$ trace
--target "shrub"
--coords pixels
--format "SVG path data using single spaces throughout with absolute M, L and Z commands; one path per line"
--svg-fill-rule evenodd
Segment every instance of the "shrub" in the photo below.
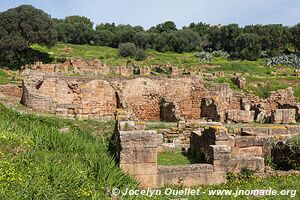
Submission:
M 131 43 L 122 43 L 124 44 L 120 44 L 119 47 L 119 52 L 120 56 L 124 57 L 135 56 L 136 52 L 136 48 L 135 44 Z
M 135 53 L 135 60 L 137 61 L 141 61 L 146 59 L 147 57 L 147 56 L 144 50 L 142 49 L 137 49 Z
M 281 142 L 276 143 L 271 146 L 273 146 L 272 151 L 272 158 L 274 162 L 275 168 L 281 170 L 289 170 L 293 169 L 298 170 L 300 169 L 300 136 L 294 136 L 286 141 L 285 143 Z

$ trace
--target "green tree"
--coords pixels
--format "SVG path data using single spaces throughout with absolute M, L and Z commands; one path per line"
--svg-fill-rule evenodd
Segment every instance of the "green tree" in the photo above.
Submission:
M 53 23 L 49 15 L 44 12 L 29 5 L 23 5 L 0 13 L 0 55 L 0 61 L 1 65 L 12 67 L 18 67 L 29 61 L 21 55 L 28 55 L 28 50 L 30 49 L 30 45 L 37 43 L 48 46 L 53 46 L 57 40 L 57 34 L 53 27 Z
M 266 53 L 270 56 L 277 56 L 283 54 L 287 49 L 289 45 L 289 44 L 292 40 L 292 34 L 289 29 L 288 27 L 283 26 L 280 24 L 272 24 L 270 25 L 257 25 L 245 26 L 244 31 L 246 33 L 253 33 L 259 35 L 261 38 L 261 42 L 262 50 L 268 52 Z
M 294 46 L 297 53 L 299 54 L 300 52 L 300 23 L 298 24 L 293 27 L 292 28 L 291 33 L 292 31 L 292 42 Z
M 235 41 L 241 33 L 241 29 L 239 28 L 238 24 L 228 24 L 230 25 L 222 26 L 221 29 L 221 39 L 222 49 L 228 52 L 229 53 L 231 53 L 235 51 Z
M 114 32 L 107 30 L 96 30 L 95 33 L 94 40 L 96 45 L 104 46 L 108 46 L 112 47 L 113 46 L 117 46 L 114 44 L 115 40 L 115 36 Z
M 208 45 L 207 47 L 213 50 L 220 50 L 221 48 L 221 37 L 222 31 L 221 33 L 221 28 L 217 26 L 213 26 L 208 29 Z
M 258 59 L 260 54 L 261 49 L 260 38 L 258 35 L 249 33 L 244 33 L 246 34 L 241 34 L 237 39 L 235 43 L 236 47 L 237 56 L 241 59 L 254 60 Z
M 93 28 L 93 23 L 89 18 L 82 16 L 75 15 L 73 16 L 67 16 L 64 20 L 65 23 L 72 24 L 83 24 L 87 27 L 91 29 Z
M 119 52 L 120 56 L 125 57 L 135 56 L 136 52 L 136 47 L 134 43 L 122 43 L 124 44 L 120 44 L 119 48 Z
M 93 24 L 90 19 L 80 16 L 69 16 L 62 20 L 58 20 L 56 18 L 54 21 L 55 25 L 54 26 L 58 34 L 58 37 L 59 41 L 62 41 L 66 43 L 79 44 L 93 44 L 95 39 L 95 32 L 93 29 Z
M 207 34 L 210 27 L 208 24 L 202 22 L 195 24 L 196 23 L 191 23 L 188 28 L 196 32 L 202 37 L 206 35 Z M 185 30 L 185 27 L 184 28 Z
M 167 21 L 163 23 L 162 23 L 150 28 L 149 31 L 149 32 L 160 33 L 166 32 L 177 31 L 177 29 L 175 23 L 171 21 Z
M 150 43 L 150 34 L 146 32 L 139 32 L 135 35 L 134 42 L 138 48 L 145 49 L 150 47 L 152 45 L 148 44 Z
M 136 49 L 135 56 L 135 60 L 137 61 L 141 61 L 146 59 L 147 57 L 147 56 L 146 52 L 142 49 Z

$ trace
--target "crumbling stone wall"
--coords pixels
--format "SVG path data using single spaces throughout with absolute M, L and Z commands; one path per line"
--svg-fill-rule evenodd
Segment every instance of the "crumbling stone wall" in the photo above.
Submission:
M 179 109 L 178 105 L 174 102 L 170 101 L 165 97 L 162 97 L 160 100 L 160 119 L 161 121 L 170 122 L 176 122 L 180 120 L 180 117 L 178 113 Z
M 22 87 L 19 86 L 14 84 L 8 84 L 4 85 L 0 85 L 0 93 L 4 95 L 16 97 L 21 98 L 22 94 Z
M 227 123 L 231 122 L 240 123 L 250 123 L 254 121 L 254 119 L 255 111 L 245 110 L 228 110 L 227 113 Z
M 254 120 L 258 122 L 271 122 L 272 112 L 277 109 L 296 109 L 296 117 L 299 118 L 300 114 L 299 105 L 295 102 L 292 89 L 274 91 L 268 99 L 261 99 L 251 94 L 248 95 L 231 90 L 227 84 L 213 84 L 210 86 L 205 86 L 202 78 L 198 76 L 180 76 L 174 77 L 148 76 L 67 76 L 55 73 L 55 74 L 44 73 L 33 70 L 25 70 L 24 73 L 22 103 L 29 107 L 44 111 L 48 111 L 67 116 L 82 118 L 96 118 L 108 116 L 112 116 L 116 108 L 123 108 L 129 112 L 132 117 L 141 120 L 147 120 L 158 121 L 171 115 L 177 119 L 171 121 L 194 119 L 205 118 L 209 120 L 224 122 L 229 121 L 236 123 L 248 123 Z M 169 103 L 167 108 L 161 105 L 161 98 L 166 98 Z
M 120 145 L 118 149 L 117 155 L 119 155 L 119 162 L 120 168 L 127 172 L 139 181 L 141 187 L 151 188 L 156 187 L 163 187 L 167 185 L 178 185 L 193 186 L 207 184 L 218 184 L 226 182 L 226 164 L 229 157 L 230 147 L 223 145 L 214 145 L 210 146 L 213 158 L 214 158 L 211 164 L 194 164 L 182 166 L 158 166 L 157 163 L 158 135 L 156 131 L 147 131 L 139 129 L 133 121 L 128 121 L 129 118 L 127 113 L 118 111 L 116 114 L 117 126 L 117 134 L 119 138 Z
M 209 163 L 214 163 L 223 164 L 227 171 L 238 173 L 243 167 L 262 173 L 264 172 L 264 163 L 263 148 L 266 144 L 265 137 L 260 140 L 256 140 L 256 138 L 251 138 L 249 141 L 249 137 L 245 136 L 230 136 L 227 132 L 227 128 L 219 126 L 214 127 L 215 126 L 206 129 L 201 132 L 193 132 L 191 136 L 191 151 L 194 155 L 199 156 L 199 152 L 204 152 L 209 155 Z M 219 162 L 213 154 L 214 153 L 211 148 L 211 144 L 215 144 L 217 146 L 223 146 L 222 151 L 227 154 Z
M 125 109 L 134 117 L 141 120 L 154 120 L 159 121 L 161 112 L 160 101 L 162 97 L 165 97 L 176 105 L 175 110 L 178 116 L 187 119 L 195 118 L 196 119 L 200 117 L 200 105 L 201 97 L 205 95 L 205 89 L 201 78 L 190 77 L 176 78 L 154 77 L 109 77 L 105 76 L 89 77 L 59 76 L 50 76 L 44 73 L 39 73 L 28 70 L 23 81 L 23 93 L 22 102 L 26 106 L 40 110 L 53 112 L 67 116 L 75 116 L 79 118 L 95 118 L 113 115 L 118 106 L 122 106 Z M 180 90 L 180 95 L 177 94 Z
M 273 118 L 272 118 L 274 123 L 280 123 L 289 124 L 296 123 L 296 110 L 294 109 L 277 109 L 271 114 L 273 114 Z
M 113 116 L 113 114 L 117 108 L 117 103 L 115 91 L 107 81 L 103 80 L 97 80 L 74 79 L 71 77 L 48 77 L 36 72 L 33 76 L 32 74 L 29 79 L 23 79 L 23 90 L 22 103 L 27 106 L 33 108 L 44 111 L 54 112 L 66 116 L 73 117 L 75 116 L 80 119 L 92 118 L 96 118 L 108 116 Z

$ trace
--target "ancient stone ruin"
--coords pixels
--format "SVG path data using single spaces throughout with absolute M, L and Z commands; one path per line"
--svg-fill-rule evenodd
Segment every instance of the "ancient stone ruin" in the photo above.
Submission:
M 46 111 L 69 117 L 75 117 L 80 119 L 106 117 L 112 117 L 116 109 L 121 108 L 126 110 L 133 117 L 139 120 L 166 121 L 174 121 L 204 118 L 208 120 L 232 123 L 249 123 L 254 121 L 258 122 L 293 123 L 299 118 L 299 104 L 295 101 L 292 89 L 280 90 L 276 92 L 272 92 L 268 99 L 261 99 L 253 94 L 233 91 L 227 84 L 220 84 L 216 83 L 209 86 L 206 86 L 201 75 L 189 75 L 179 74 L 171 76 L 160 76 L 141 73 L 145 67 L 139 68 L 139 74 L 135 75 L 136 66 L 128 76 L 122 76 L 123 72 L 116 76 L 109 76 L 101 70 L 106 71 L 112 69 L 121 69 L 118 67 L 95 67 L 84 66 L 92 72 L 79 76 L 78 73 L 69 74 L 61 71 L 51 65 L 51 72 L 44 70 L 49 68 L 49 65 L 36 65 L 34 69 L 27 69 L 23 71 L 23 92 L 22 103 L 27 106 L 39 110 Z M 287 114 L 281 112 L 282 118 L 278 119 L 280 111 L 275 111 L 279 109 L 290 109 Z M 76 64 L 72 67 L 77 66 L 78 70 L 82 72 Z
M 190 140 L 188 145 L 182 145 L 185 141 L 179 142 L 178 147 L 183 147 L 190 148 L 191 153 L 198 157 L 203 157 L 204 153 L 208 158 L 206 163 L 202 163 L 178 166 L 159 166 L 157 162 L 157 153 L 169 150 L 164 140 L 158 132 L 153 130 L 145 130 L 139 126 L 136 126 L 134 121 L 130 121 L 128 114 L 124 111 L 116 113 L 117 125 L 117 135 L 120 146 L 117 153 L 119 160 L 120 167 L 133 176 L 140 182 L 142 187 L 163 187 L 167 185 L 178 185 L 193 186 L 207 184 L 217 184 L 226 182 L 226 174 L 229 172 L 238 173 L 244 168 L 250 169 L 261 175 L 268 173 L 265 163 L 265 158 L 271 157 L 271 142 L 280 142 L 285 141 L 289 138 L 300 133 L 300 126 L 246 127 L 236 129 L 234 133 L 228 128 L 219 124 L 211 124 L 200 122 L 191 129 L 185 127 L 191 127 L 190 125 L 184 126 L 178 122 L 178 127 L 182 126 L 178 131 L 190 131 Z
M 96 119 L 106 117 L 116 117 L 117 125 L 116 133 L 119 147 L 116 153 L 121 168 L 136 178 L 144 187 L 159 187 L 170 185 L 183 184 L 187 186 L 222 183 L 226 182 L 226 172 L 238 173 L 243 167 L 254 170 L 258 174 L 266 174 L 265 158 L 271 156 L 270 141 L 280 142 L 300 133 L 300 126 L 293 125 L 300 119 L 300 104 L 295 100 L 292 88 L 275 91 L 265 100 L 251 93 L 231 89 L 228 84 L 215 83 L 205 84 L 202 72 L 198 74 L 173 67 L 144 67 L 132 66 L 120 67 L 106 66 L 96 61 L 92 62 L 84 62 L 75 58 L 62 64 L 46 64 L 38 63 L 23 70 L 22 95 L 21 102 L 26 106 L 41 111 L 51 112 L 58 115 L 80 119 Z M 207 157 L 206 162 L 182 166 L 159 166 L 157 162 L 157 154 L 169 150 L 180 148 L 200 158 Z M 145 130 L 145 121 L 160 121 L 177 123 L 177 127 L 160 130 Z M 241 90 L 245 87 L 246 80 L 237 75 L 236 83 Z M 253 123 L 260 123 L 256 126 L 252 126 Z M 223 76 L 225 73 L 215 73 Z

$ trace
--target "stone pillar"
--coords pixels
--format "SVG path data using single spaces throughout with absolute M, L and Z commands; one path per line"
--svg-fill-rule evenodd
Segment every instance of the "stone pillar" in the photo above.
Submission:
M 246 84 L 246 79 L 242 77 L 236 77 L 236 83 L 239 89 L 244 89 Z
M 280 123 L 285 124 L 294 123 L 292 124 L 296 123 L 296 109 L 276 109 L 272 114 L 273 122 L 278 124 Z
M 151 187 L 149 188 L 157 187 L 157 142 L 157 131 L 134 130 L 132 131 L 119 131 L 120 139 L 120 167 L 125 171 L 136 178 L 140 183 L 142 187 Z
M 227 145 L 210 145 L 211 151 L 210 160 L 209 162 L 213 164 L 214 168 L 214 171 L 218 171 L 227 172 L 227 166 L 231 158 L 231 147 Z
M 231 147 L 227 145 L 210 145 L 211 150 L 210 161 L 213 165 L 213 170 L 212 176 L 213 176 L 216 183 L 225 183 L 227 182 L 226 175 L 228 171 L 228 167 L 227 166 L 229 165 L 231 158 Z

